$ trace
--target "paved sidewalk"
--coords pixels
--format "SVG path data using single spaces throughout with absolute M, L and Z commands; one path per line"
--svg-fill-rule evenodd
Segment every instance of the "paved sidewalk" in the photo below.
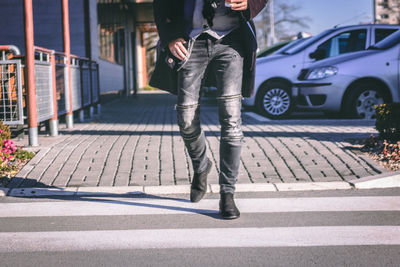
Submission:
M 116 100 L 102 105 L 102 115 L 87 123 L 76 123 L 74 129 L 68 130 L 62 127 L 59 137 L 40 137 L 40 146 L 37 154 L 8 185 L 8 188 L 45 187 L 49 186 L 60 187 L 139 186 L 188 185 L 193 175 L 189 158 L 179 133 L 174 106 L 175 98 L 166 93 L 141 93 L 135 98 Z M 358 151 L 351 150 L 347 139 L 365 137 L 375 132 L 372 121 L 343 120 L 296 120 L 262 121 L 243 112 L 243 130 L 245 135 L 238 183 L 271 183 L 275 184 L 290 183 L 346 181 L 387 173 L 384 168 Z M 206 99 L 202 104 L 201 116 L 204 130 L 207 137 L 208 153 L 214 164 L 208 182 L 212 184 L 218 184 L 218 163 L 219 155 L 218 146 L 219 126 L 215 99 Z

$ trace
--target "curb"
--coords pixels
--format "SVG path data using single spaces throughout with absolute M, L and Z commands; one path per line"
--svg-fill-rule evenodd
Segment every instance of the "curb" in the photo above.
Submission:
M 156 195 L 173 194 L 190 194 L 190 185 L 168 185 L 166 186 L 129 186 L 107 187 L 68 187 L 46 188 L 16 188 L 12 189 L 4 188 L 0 188 L 0 197 L 8 196 L 19 197 L 52 196 L 87 196 L 100 195 L 104 196 L 119 195 L 127 195 L 150 194 Z M 368 189 L 396 188 L 400 188 L 400 171 L 395 173 L 366 177 L 348 182 L 343 181 L 335 182 L 320 182 L 298 183 L 278 183 L 236 184 L 236 188 L 235 192 L 262 192 L 307 191 L 330 190 Z M 219 184 L 208 184 L 207 193 L 219 193 Z
M 396 172 L 389 174 L 384 174 L 373 176 L 371 176 L 349 181 L 349 184 L 355 188 L 356 189 L 361 189 L 382 188 L 391 188 L 400 187 L 400 171 L 396 171 Z
M 4 188 L 0 187 L 0 197 L 2 197 L 6 196 L 9 191 L 9 189 L 8 188 Z

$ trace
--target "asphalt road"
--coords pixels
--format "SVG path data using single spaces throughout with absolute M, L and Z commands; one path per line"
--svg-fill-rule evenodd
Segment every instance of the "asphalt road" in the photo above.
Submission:
M 223 221 L 217 213 L 218 195 L 209 194 L 200 203 L 194 204 L 187 201 L 188 195 L 149 196 L 114 196 L 19 198 L 8 197 L 0 198 L 0 252 L 1 266 L 225 266 L 397 266 L 400 261 L 400 189 L 360 190 L 298 192 L 237 193 L 236 198 L 242 214 L 239 220 Z

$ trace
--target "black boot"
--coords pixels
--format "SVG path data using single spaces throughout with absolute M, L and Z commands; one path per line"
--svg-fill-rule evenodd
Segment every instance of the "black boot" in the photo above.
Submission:
M 221 193 L 220 196 L 220 212 L 221 216 L 225 219 L 235 219 L 240 217 L 240 213 L 238 209 L 235 204 L 234 200 L 233 195 L 232 193 Z
M 207 177 L 210 171 L 212 166 L 212 162 L 208 159 L 207 166 L 206 170 L 200 173 L 195 173 L 193 179 L 191 186 L 190 197 L 191 202 L 198 202 L 202 199 L 205 194 L 207 190 Z

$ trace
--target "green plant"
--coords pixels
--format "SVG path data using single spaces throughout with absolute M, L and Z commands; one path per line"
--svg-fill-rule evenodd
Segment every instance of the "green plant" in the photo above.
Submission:
M 7 139 L 10 139 L 11 137 L 11 132 L 9 126 L 5 124 L 1 121 L 0 122 L 0 141 Z
M 29 152 L 21 149 L 22 148 L 18 148 L 15 153 L 15 157 L 20 160 L 24 161 L 29 160 L 33 158 L 34 154 L 33 152 Z
M 11 134 L 9 126 L 0 121 L 0 178 L 5 177 L 11 177 L 15 175 L 25 163 L 31 159 L 34 155 L 34 153 L 26 151 L 21 148 L 16 146 L 14 142 L 9 138 L 11 138 Z
M 385 139 L 390 140 L 395 142 L 400 140 L 400 103 L 391 103 L 387 104 L 383 104 L 375 106 L 376 118 L 376 123 L 375 125 L 381 139 Z

